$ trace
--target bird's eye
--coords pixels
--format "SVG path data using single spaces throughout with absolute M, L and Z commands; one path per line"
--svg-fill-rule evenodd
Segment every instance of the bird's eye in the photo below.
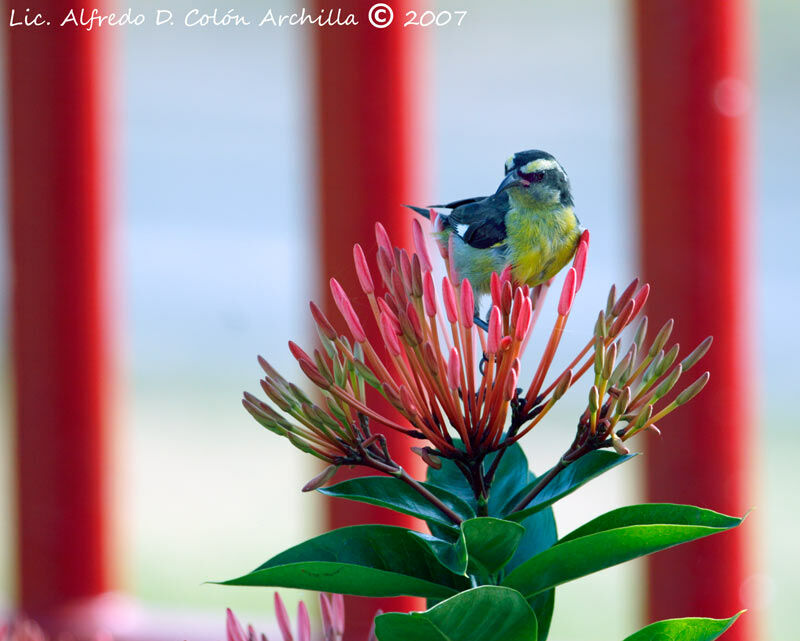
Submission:
M 540 171 L 536 172 L 528 173 L 521 173 L 522 177 L 532 183 L 536 183 L 540 182 L 544 179 L 545 173 Z

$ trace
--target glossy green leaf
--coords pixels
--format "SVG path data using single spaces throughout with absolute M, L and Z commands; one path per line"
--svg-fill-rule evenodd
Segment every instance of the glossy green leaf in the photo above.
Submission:
M 502 516 L 504 506 L 523 488 L 536 477 L 529 471 L 529 463 L 520 445 L 516 443 L 509 447 L 498 465 L 490 491 L 489 500 L 489 514 L 493 516 Z M 489 469 L 497 454 L 488 456 L 484 465 L 486 470 Z
M 448 517 L 407 484 L 395 477 L 381 476 L 369 476 L 347 480 L 319 490 L 323 494 L 334 497 L 347 499 L 384 507 L 447 527 L 455 527 Z M 427 489 L 452 510 L 463 520 L 473 518 L 476 514 L 469 505 L 457 496 L 436 486 L 423 484 Z
M 521 595 L 513 590 L 497 586 L 484 586 L 468 590 L 446 600 L 429 610 L 407 614 L 387 613 L 376 618 L 376 635 L 379 641 L 537 641 L 537 624 L 535 614 Z
M 625 639 L 625 641 L 712 641 L 719 638 L 725 631 L 729 629 L 742 613 L 736 615 L 728 619 L 692 618 L 675 619 L 660 621 L 647 626 Z
M 518 521 L 550 505 L 573 492 L 589 481 L 607 471 L 636 456 L 635 454 L 623 455 L 607 450 L 596 450 L 587 454 L 568 466 L 553 478 L 524 510 L 511 514 L 507 513 L 535 486 L 536 480 L 529 482 L 523 489 L 516 492 L 511 499 L 503 507 L 501 511 L 506 519 Z
M 488 578 L 494 575 L 511 560 L 526 529 L 520 524 L 491 517 L 480 517 L 464 521 L 461 525 L 466 544 L 468 559 L 468 568 L 470 573 L 480 575 Z
M 537 554 L 549 548 L 556 543 L 558 536 L 552 508 L 549 507 L 529 516 L 520 523 L 526 530 L 512 559 L 502 571 L 507 574 L 520 565 Z M 537 615 L 539 641 L 545 641 L 548 635 L 554 609 L 555 597 L 555 587 L 528 598 L 529 604 Z
M 599 517 L 565 537 L 553 546 L 523 563 L 505 577 L 502 584 L 519 590 L 527 599 L 547 589 L 620 563 L 676 545 L 730 529 L 741 523 L 740 519 L 691 506 L 658 504 L 633 506 L 619 509 Z
M 507 449 L 496 470 L 490 493 L 488 505 L 489 516 L 502 517 L 501 509 L 522 488 L 535 478 L 529 471 L 527 459 L 519 444 L 515 443 Z M 472 489 L 457 465 L 452 460 L 443 460 L 443 465 L 438 471 L 428 467 L 426 480 L 428 484 L 436 486 L 456 495 L 472 507 L 477 513 L 477 503 Z M 483 462 L 485 472 L 489 469 L 498 453 L 491 453 Z
M 445 598 L 468 588 L 469 580 L 462 574 L 466 567 L 466 553 L 463 547 L 403 528 L 383 525 L 361 525 L 342 528 L 323 534 L 291 548 L 274 557 L 251 573 L 223 583 L 233 585 L 286 587 L 374 597 L 408 595 L 436 598 Z
M 610 511 L 594 519 L 560 539 L 559 544 L 581 537 L 611 529 L 640 525 L 666 524 L 692 526 L 700 526 L 721 529 L 728 529 L 739 525 L 744 519 L 726 515 L 710 510 L 688 505 L 665 503 L 656 503 L 627 506 Z

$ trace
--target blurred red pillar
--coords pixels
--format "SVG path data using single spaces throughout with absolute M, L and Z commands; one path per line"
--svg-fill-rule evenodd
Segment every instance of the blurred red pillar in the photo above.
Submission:
M 749 131 L 751 102 L 748 3 L 744 0 L 637 0 L 633 3 L 637 61 L 638 101 L 638 150 L 643 272 L 655 288 L 647 312 L 657 324 L 675 316 L 677 339 L 686 351 L 710 333 L 716 341 L 702 365 L 713 373 L 705 392 L 663 423 L 665 437 L 648 449 L 648 499 L 652 501 L 690 503 L 740 516 L 754 505 L 752 465 L 757 439 L 754 423 L 750 312 L 753 306 L 750 257 L 752 212 Z M 649 620 L 683 616 L 728 617 L 747 606 L 754 564 L 752 520 L 735 531 L 655 555 L 649 562 Z M 757 615 L 748 612 L 724 638 L 753 641 L 759 638 Z
M 13 370 L 16 423 L 18 596 L 20 607 L 46 624 L 66 606 L 108 590 L 108 518 L 105 501 L 106 391 L 108 378 L 106 266 L 104 256 L 108 204 L 106 196 L 109 168 L 108 140 L 103 131 L 108 89 L 99 68 L 109 58 L 103 31 L 56 26 L 69 10 L 80 6 L 54 0 L 35 3 L 9 2 L 5 8 L 20 17 L 41 12 L 52 26 L 8 28 L 7 90 L 9 163 Z
M 318 237 L 320 244 L 321 297 L 329 299 L 327 311 L 332 319 L 338 316 L 328 293 L 328 278 L 334 275 L 351 295 L 359 313 L 371 314 L 365 297 L 361 295 L 352 262 L 352 245 L 358 241 L 370 256 L 376 248 L 373 223 L 380 220 L 397 246 L 407 246 L 410 235 L 409 212 L 399 205 L 419 199 L 424 166 L 419 151 L 427 148 L 419 110 L 425 70 L 420 49 L 420 30 L 402 28 L 405 13 L 415 5 L 407 0 L 391 2 L 395 22 L 382 30 L 371 25 L 366 16 L 372 1 L 344 0 L 334 6 L 342 8 L 342 19 L 352 11 L 359 23 L 357 27 L 327 27 L 314 30 L 316 154 L 306 162 L 308 186 L 317 186 Z M 348 639 L 365 639 L 376 608 L 387 610 L 423 609 L 423 600 L 412 598 L 380 599 L 350 598 L 348 602 Z M 340 501 L 329 502 L 329 526 L 334 527 L 370 522 L 410 526 L 414 520 L 379 508 Z M 419 470 L 404 438 L 389 434 L 393 456 L 410 471 Z M 313 15 L 332 5 L 317 0 Z M 382 409 L 390 413 L 394 412 L 388 405 Z

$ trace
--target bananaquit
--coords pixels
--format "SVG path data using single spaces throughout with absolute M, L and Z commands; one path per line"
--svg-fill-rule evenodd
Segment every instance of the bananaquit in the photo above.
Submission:
M 511 265 L 513 278 L 532 287 L 547 281 L 558 273 L 571 259 L 577 247 L 583 229 L 575 213 L 567 173 L 550 153 L 538 150 L 529 150 L 515 153 L 505 162 L 506 175 L 493 196 L 469 198 L 431 207 L 451 210 L 439 216 L 438 240 L 446 246 L 452 237 L 454 269 L 461 278 L 468 278 L 477 293 L 488 293 L 491 275 Z M 426 218 L 430 215 L 428 209 L 410 206 L 415 211 Z

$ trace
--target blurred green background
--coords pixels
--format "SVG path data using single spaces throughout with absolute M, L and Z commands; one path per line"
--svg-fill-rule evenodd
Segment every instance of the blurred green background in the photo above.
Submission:
M 207 616 L 222 637 L 224 607 L 231 606 L 249 620 L 270 621 L 271 591 L 260 589 L 234 589 L 203 584 L 242 573 L 322 526 L 321 503 L 298 489 L 314 472 L 312 463 L 261 429 L 240 409 L 240 391 L 258 388 L 257 353 L 264 353 L 287 374 L 296 375 L 285 341 L 311 338 L 305 302 L 314 295 L 315 258 L 312 210 L 316 166 L 311 137 L 309 29 L 158 29 L 145 26 L 118 30 L 117 64 L 120 208 L 115 241 L 119 376 L 115 469 L 120 586 L 155 607 Z M 626 283 L 636 274 L 632 144 L 631 44 L 627 3 L 622 0 L 503 1 L 489 4 L 467 0 L 430 3 L 430 9 L 469 10 L 462 26 L 429 31 L 429 68 L 419 70 L 429 115 L 430 200 L 452 199 L 495 189 L 504 159 L 514 151 L 535 146 L 554 152 L 570 174 L 579 215 L 593 235 L 589 271 L 560 353 L 563 361 L 587 335 L 611 282 Z M 790 0 L 754 2 L 752 16 L 757 94 L 753 167 L 756 190 L 755 268 L 758 369 L 756 376 L 763 438 L 752 444 L 762 472 L 755 518 L 762 533 L 763 572 L 747 582 L 751 608 L 767 617 L 770 639 L 794 639 L 793 609 L 800 596 L 795 535 L 800 512 L 795 463 L 800 452 L 795 436 L 793 394 L 798 388 L 790 369 L 799 353 L 796 249 L 800 82 L 800 3 Z M 552 640 L 621 639 L 640 624 L 641 565 L 629 564 L 559 588 Z M 0 343 L 4 367 L 0 390 L 0 610 L 13 601 L 12 508 L 8 343 Z M 599 513 L 637 498 L 644 456 L 557 505 L 561 533 Z M 548 467 L 569 440 L 583 392 L 568 394 L 560 409 L 527 440 L 525 448 L 538 470 Z M 8 265 L 0 261 L 0 322 L 7 331 Z M 241 13 L 262 14 L 262 3 L 232 2 Z M 175 14 L 217 4 L 171 2 Z M 158 3 L 133 2 L 132 9 L 152 12 Z M 292 3 L 272 2 L 274 12 L 291 11 Z

